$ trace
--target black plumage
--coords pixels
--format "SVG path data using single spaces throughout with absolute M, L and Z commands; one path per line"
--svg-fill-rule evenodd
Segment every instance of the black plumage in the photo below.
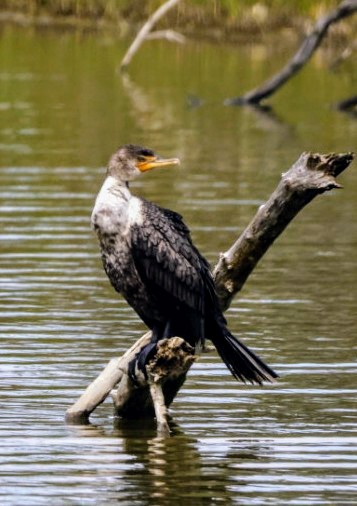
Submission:
M 143 368 L 155 349 L 155 342 L 166 337 L 180 336 L 194 347 L 202 345 L 206 339 L 210 339 L 232 374 L 241 381 L 261 384 L 264 380 L 273 381 L 278 375 L 246 346 L 229 332 L 225 319 L 220 309 L 209 265 L 192 242 L 189 230 L 179 214 L 131 195 L 128 186 L 128 181 L 145 171 L 155 167 L 179 163 L 176 159 L 166 160 L 160 159 L 150 150 L 138 146 L 128 145 L 119 149 L 113 156 L 109 164 L 107 178 L 98 196 L 92 217 L 92 222 L 100 241 L 104 268 L 114 288 L 120 292 L 152 331 L 152 343 L 138 355 L 136 362 Z M 131 370 L 133 374 L 136 364 L 132 364 Z

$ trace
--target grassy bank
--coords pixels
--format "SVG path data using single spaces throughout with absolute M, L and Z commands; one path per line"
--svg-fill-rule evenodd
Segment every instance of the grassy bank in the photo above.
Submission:
M 177 27 L 191 34 L 197 33 L 203 35 L 210 28 L 210 36 L 231 38 L 240 34 L 274 30 L 279 27 L 305 27 L 306 23 L 313 21 L 328 10 L 333 8 L 339 4 L 339 0 L 270 0 L 182 0 L 178 7 L 172 10 L 165 19 L 161 21 L 161 26 Z M 56 22 L 75 24 L 79 23 L 96 26 L 111 25 L 120 26 L 124 25 L 131 26 L 141 22 L 161 4 L 164 0 L 3 0 L 1 6 L 0 13 L 9 12 L 8 18 L 12 17 L 34 23 L 52 20 Z

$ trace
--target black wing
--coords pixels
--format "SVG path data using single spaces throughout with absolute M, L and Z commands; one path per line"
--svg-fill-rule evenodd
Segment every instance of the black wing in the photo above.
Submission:
M 136 268 L 149 292 L 153 292 L 159 308 L 167 319 L 172 335 L 177 335 L 184 338 L 192 345 L 203 342 L 208 333 L 219 354 L 233 375 L 238 379 L 261 384 L 263 380 L 273 381 L 278 376 L 262 360 L 228 331 L 224 317 L 220 311 L 212 277 L 210 273 L 208 264 L 192 243 L 189 232 L 180 215 L 168 210 L 163 209 L 144 201 L 143 205 L 144 221 L 141 226 L 136 225 L 132 229 L 132 251 Z M 148 355 L 143 356 L 144 364 Z M 175 315 L 173 308 L 178 309 Z
M 189 230 L 182 220 L 180 215 L 172 211 L 162 208 L 143 200 L 142 205 L 144 220 L 141 225 L 134 225 L 132 229 L 132 252 L 136 268 L 144 283 L 152 290 L 161 306 L 172 304 L 173 299 L 202 314 L 204 313 L 205 294 L 209 285 L 214 286 L 207 261 L 203 258 L 192 243 Z

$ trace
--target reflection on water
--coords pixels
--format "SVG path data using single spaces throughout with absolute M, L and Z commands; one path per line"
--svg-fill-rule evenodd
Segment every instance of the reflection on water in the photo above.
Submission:
M 173 438 L 157 438 L 155 422 L 114 420 L 109 401 L 97 410 L 88 426 L 65 426 L 63 413 L 112 357 L 123 352 L 145 330 L 133 312 L 112 290 L 102 270 L 96 241 L 90 230 L 89 219 L 94 199 L 103 177 L 103 165 L 119 144 L 130 141 L 148 145 L 167 155 L 182 158 L 181 169 L 155 172 L 135 183 L 133 191 L 184 214 L 199 247 L 213 263 L 219 252 L 227 248 L 274 188 L 280 176 L 303 151 L 353 150 L 357 126 L 353 118 L 335 112 L 326 105 L 352 93 L 352 69 L 347 64 L 335 75 L 312 64 L 273 101 L 276 116 L 261 116 L 249 109 L 223 107 L 223 98 L 237 94 L 237 75 L 243 92 L 280 65 L 279 57 L 252 61 L 249 48 L 218 47 L 194 43 L 179 48 L 158 42 L 146 45 L 133 63 L 130 79 L 114 74 L 124 44 L 95 36 L 77 37 L 73 34 L 37 33 L 9 28 L 2 30 L 0 86 L 0 166 L 1 221 L 0 278 L 1 286 L 0 495 L 2 504 L 143 504 L 354 504 L 356 495 L 356 316 L 356 207 L 357 177 L 353 166 L 341 179 L 345 189 L 317 199 L 296 220 L 266 256 L 228 314 L 231 330 L 259 352 L 281 375 L 280 383 L 259 388 L 237 384 L 214 353 L 204 354 L 194 367 L 173 405 Z M 194 93 L 203 98 L 201 107 L 187 108 L 186 97 Z

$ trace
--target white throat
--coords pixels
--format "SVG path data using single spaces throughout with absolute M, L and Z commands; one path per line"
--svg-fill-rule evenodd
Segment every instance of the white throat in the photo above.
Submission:
M 127 235 L 131 227 L 134 223 L 140 225 L 143 220 L 141 200 L 131 195 L 130 190 L 124 182 L 119 181 L 112 176 L 108 176 L 105 180 L 99 193 L 96 199 L 95 205 L 92 214 L 91 221 L 93 229 L 100 235 Z

